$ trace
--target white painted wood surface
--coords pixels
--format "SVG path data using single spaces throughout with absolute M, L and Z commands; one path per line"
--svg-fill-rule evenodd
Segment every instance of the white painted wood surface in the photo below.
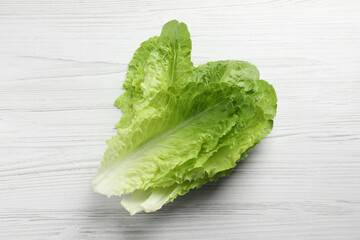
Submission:
M 248 1 L 153 1 L 91 0 L 32 1 L 0 0 L 0 239 L 236 239 L 327 239 L 360 239 L 360 1 L 282 1 L 278 0 Z M 132 217 L 121 207 L 117 198 L 108 199 L 91 191 L 91 182 L 106 146 L 105 141 L 115 134 L 114 126 L 122 112 L 113 106 L 114 99 L 120 94 L 128 63 L 134 51 L 142 41 L 159 33 L 163 24 L 173 18 L 188 24 L 193 40 L 193 62 L 200 65 L 211 60 L 230 59 L 248 60 L 258 66 L 262 77 L 274 85 L 279 99 L 278 111 L 273 132 L 251 152 L 249 158 L 238 166 L 232 175 L 179 198 L 154 214 L 139 214 Z

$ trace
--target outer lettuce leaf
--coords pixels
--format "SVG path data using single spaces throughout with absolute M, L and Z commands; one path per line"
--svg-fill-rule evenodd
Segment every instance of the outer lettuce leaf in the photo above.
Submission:
M 132 122 L 129 128 L 117 130 L 120 134 L 108 142 L 109 146 L 97 176 L 94 180 L 94 190 L 109 196 L 133 192 L 137 190 L 160 189 L 168 187 L 175 183 L 181 185 L 176 189 L 184 191 L 181 187 L 184 182 L 196 183 L 198 187 L 200 182 L 207 182 L 219 172 L 233 168 L 244 152 L 252 147 L 262 139 L 264 131 L 269 132 L 272 126 L 272 121 L 266 118 L 262 109 L 257 106 L 253 98 L 246 95 L 241 87 L 224 82 L 207 84 L 201 83 L 189 83 L 183 88 L 172 88 L 158 92 L 148 106 L 142 109 L 140 115 L 144 117 Z
M 147 106 L 137 112 L 138 119 L 134 119 L 128 128 L 118 130 L 118 135 L 112 138 L 108 143 L 109 147 L 105 154 L 102 165 L 94 182 L 94 190 L 109 196 L 132 192 L 137 189 L 146 190 L 151 184 L 151 179 L 160 179 L 173 169 L 189 160 L 197 158 L 207 158 L 216 150 L 219 139 L 233 129 L 237 123 L 240 115 L 248 115 L 249 117 L 242 116 L 241 120 L 250 118 L 254 113 L 251 108 L 247 107 L 251 100 L 241 93 L 239 87 L 224 83 L 205 84 L 201 83 L 189 83 L 184 87 L 180 86 L 161 91 L 154 96 Z

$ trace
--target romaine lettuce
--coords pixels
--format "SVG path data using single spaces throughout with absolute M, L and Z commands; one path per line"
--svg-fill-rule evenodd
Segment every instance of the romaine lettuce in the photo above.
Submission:
M 185 24 L 174 20 L 165 24 L 160 37 L 153 37 L 141 44 L 130 63 L 124 87 L 126 91 L 116 100 L 115 105 L 123 109 L 123 115 L 117 126 L 117 135 L 107 142 L 108 146 L 101 165 L 93 182 L 93 191 L 110 196 L 132 193 L 131 197 L 122 200 L 122 205 L 132 214 L 142 211 L 151 212 L 157 210 L 180 195 L 187 193 L 190 189 L 199 187 L 209 181 L 214 181 L 219 177 L 228 175 L 238 162 L 246 157 L 246 153 L 262 140 L 272 129 L 277 103 L 276 94 L 272 86 L 265 81 L 259 79 L 259 73 L 256 67 L 245 61 L 225 61 L 211 62 L 195 68 L 191 61 L 191 44 L 190 35 Z

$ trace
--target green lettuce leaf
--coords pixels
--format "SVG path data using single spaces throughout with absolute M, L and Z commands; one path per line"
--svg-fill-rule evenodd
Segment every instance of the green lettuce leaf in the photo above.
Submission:
M 233 129 L 239 114 L 244 113 L 250 116 L 254 115 L 251 108 L 246 106 L 252 99 L 245 99 L 246 95 L 241 94 L 238 87 L 225 83 L 213 83 L 209 84 L 199 83 L 188 83 L 185 87 L 181 86 L 173 87 L 158 92 L 151 100 L 148 105 L 137 112 L 137 116 L 128 128 L 118 129 L 118 135 L 112 138 L 108 143 L 109 147 L 105 154 L 104 159 L 98 173 L 101 177 L 94 180 L 94 189 L 109 196 L 132 192 L 137 189 L 147 189 L 151 179 L 161 178 L 175 167 L 195 158 L 207 158 L 218 145 L 219 139 Z M 243 116 L 241 122 L 248 118 Z
M 120 121 L 116 126 L 120 128 L 128 126 L 134 116 L 134 111 L 142 106 L 145 102 L 151 98 L 153 94 L 174 84 L 180 84 L 185 82 L 192 73 L 194 67 L 191 61 L 191 49 L 192 45 L 189 33 L 186 24 L 173 20 L 164 25 L 160 37 L 153 37 L 141 44 L 140 48 L 137 49 L 130 63 L 125 82 L 123 86 L 126 91 L 115 101 L 115 105 L 121 108 L 124 113 Z
M 125 91 L 114 103 L 124 111 L 118 126 L 117 135 L 107 142 L 108 148 L 93 183 L 93 191 L 110 196 L 120 196 L 131 193 L 131 196 L 122 200 L 122 205 L 132 214 L 142 211 L 149 212 L 158 210 L 165 204 L 174 200 L 177 196 L 185 194 L 191 189 L 200 187 L 210 181 L 215 181 L 220 177 L 229 175 L 238 161 L 244 159 L 249 151 L 259 143 L 272 130 L 277 104 L 275 89 L 265 81 L 259 79 L 259 72 L 255 66 L 247 62 L 234 60 L 211 62 L 195 68 L 190 60 L 191 44 L 190 35 L 185 24 L 172 21 L 164 25 L 161 35 L 145 41 L 135 53 L 130 65 L 124 85 Z

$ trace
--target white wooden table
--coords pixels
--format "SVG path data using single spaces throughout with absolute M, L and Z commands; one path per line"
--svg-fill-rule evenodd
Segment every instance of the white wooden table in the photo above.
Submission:
M 360 5 L 360 1 L 205 1 L 153 1 L 91 0 L 34 1 L 0 0 L 0 239 L 95 239 L 99 240 L 108 239 L 272 239 L 276 240 L 309 239 L 339 240 L 360 238 Z M 249 158 L 240 164 L 232 175 L 179 198 L 154 214 L 139 214 L 132 217 L 121 207 L 118 198 L 107 198 L 92 192 L 91 182 L 106 147 L 105 141 L 115 134 L 114 126 L 122 112 L 112 104 L 120 93 L 129 62 L 135 49 L 147 38 L 159 34 L 163 23 L 176 18 L 188 24 L 193 40 L 193 62 L 197 65 L 213 60 L 228 59 L 247 60 L 258 66 L 262 77 L 274 85 L 278 95 L 278 112 L 272 133 L 250 153 Z

